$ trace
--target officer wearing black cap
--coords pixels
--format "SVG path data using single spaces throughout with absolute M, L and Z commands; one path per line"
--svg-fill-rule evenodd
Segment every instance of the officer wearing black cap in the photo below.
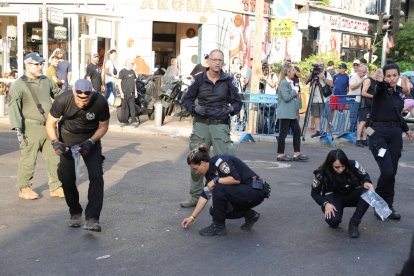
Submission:
M 402 132 L 405 132 L 408 139 L 412 141 L 413 135 L 401 115 L 404 103 L 401 97 L 402 89 L 397 83 L 400 75 L 400 70 L 397 64 L 388 64 L 383 67 L 383 77 L 379 76 L 377 82 L 377 87 L 373 97 L 370 121 L 368 124 L 367 132 L 370 136 L 369 141 L 369 147 L 379 167 L 381 173 L 378 179 L 376 191 L 388 204 L 392 212 L 390 219 L 398 220 L 402 217 L 394 208 L 395 181 L 398 165 L 398 160 L 400 159 L 403 144 L 402 137 Z
M 187 157 L 187 163 L 195 173 L 206 176 L 206 183 L 204 189 L 191 216 L 186 218 L 182 222 L 182 227 L 187 228 L 189 224 L 193 222 L 205 206 L 211 196 L 213 203 L 210 212 L 213 218 L 213 224 L 200 230 L 199 234 L 203 236 L 213 236 L 217 235 L 222 236 L 227 234 L 225 223 L 225 219 L 232 219 L 245 218 L 245 223 L 241 225 L 241 230 L 246 232 L 251 230 L 254 224 L 258 221 L 260 214 L 252 209 L 260 204 L 265 198 L 269 196 L 270 190 L 268 185 L 252 170 L 242 161 L 236 157 L 228 155 L 217 155 L 210 158 L 208 150 L 204 145 L 200 146 L 192 150 Z
M 74 160 L 71 148 L 77 145 L 79 146 L 79 152 L 82 156 L 88 171 L 89 178 L 88 203 L 85 210 L 85 221 L 84 229 L 92 231 L 101 232 L 101 227 L 99 221 L 103 200 L 104 185 L 102 164 L 104 159 L 102 155 L 101 139 L 107 131 L 110 117 L 108 104 L 104 97 L 98 92 L 92 92 L 93 88 L 91 82 L 85 79 L 81 79 L 75 82 L 72 94 L 66 92 L 57 98 L 51 107 L 46 126 L 48 136 L 51 141 L 56 154 L 60 155 L 60 162 L 58 166 L 58 176 L 61 181 L 67 203 L 71 217 L 69 223 L 69 227 L 80 227 L 82 214 L 83 209 L 79 203 L 79 195 L 76 183 L 76 178 Z M 60 130 L 58 135 L 55 128 L 59 120 Z
M 59 159 L 54 155 L 52 147 L 47 141 L 47 137 L 45 127 L 46 117 L 52 104 L 51 96 L 55 97 L 62 92 L 50 79 L 43 75 L 43 71 L 44 59 L 37 53 L 33 52 L 24 57 L 25 74 L 14 82 L 10 89 L 8 97 L 9 115 L 11 129 L 16 131 L 20 149 L 20 157 L 17 175 L 17 186 L 19 190 L 19 198 L 32 200 L 40 197 L 36 192 L 32 190 L 32 182 L 37 158 L 39 151 L 45 158 L 47 167 L 50 196 L 55 197 L 64 197 L 62 188 L 56 172 Z
M 234 154 L 234 147 L 230 137 L 230 116 L 238 114 L 242 106 L 242 102 L 237 87 L 233 83 L 233 77 L 223 72 L 222 68 L 224 64 L 224 53 L 217 49 L 210 52 L 207 62 L 209 67 L 205 72 L 197 75 L 193 84 L 189 87 L 188 91 L 183 98 L 183 104 L 187 111 L 195 115 L 194 121 L 193 130 L 190 140 L 190 149 L 194 149 L 200 144 L 206 144 L 208 147 L 213 146 L 215 154 Z M 191 185 L 190 192 L 191 198 L 181 203 L 181 207 L 185 208 L 194 207 L 197 203 L 198 198 L 203 186 L 202 177 L 192 172 L 191 175 Z

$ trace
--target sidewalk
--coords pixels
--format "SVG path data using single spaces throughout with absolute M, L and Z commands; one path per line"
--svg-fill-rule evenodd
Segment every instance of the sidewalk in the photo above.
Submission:
M 168 116 L 165 118 L 164 125 L 156 128 L 154 120 L 149 120 L 147 115 L 140 116 L 140 125 L 136 128 L 129 125 L 121 127 L 116 114 L 116 108 L 110 106 L 110 112 L 111 116 L 109 128 L 109 132 L 124 133 L 130 133 L 159 136 L 181 137 L 186 139 L 190 137 L 192 130 L 192 117 L 182 118 L 180 122 L 179 117 L 172 116 Z M 262 142 L 277 143 L 277 141 L 274 134 L 272 135 L 251 135 L 256 142 Z M 321 143 L 318 138 L 311 138 L 312 132 L 307 130 L 304 142 L 301 138 L 301 144 L 312 144 Z M 5 116 L 0 118 L 0 124 L 7 126 L 9 125 L 8 109 L 6 105 L 5 112 Z M 238 142 L 243 133 L 233 132 L 231 134 L 232 141 Z M 286 140 L 287 143 L 291 143 L 293 139 L 288 137 Z M 303 124 L 303 116 L 301 116 L 301 127 Z M 340 140 L 335 141 L 340 143 Z

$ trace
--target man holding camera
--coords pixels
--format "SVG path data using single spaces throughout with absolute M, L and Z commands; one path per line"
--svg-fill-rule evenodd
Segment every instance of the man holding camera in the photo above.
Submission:
M 313 120 L 317 129 L 321 124 L 321 117 L 323 113 L 324 109 L 324 103 L 326 99 L 323 96 L 322 92 L 323 88 L 327 85 L 331 87 L 333 86 L 333 82 L 332 77 L 329 72 L 325 71 L 324 66 L 324 60 L 318 60 L 313 66 L 311 73 L 304 79 L 306 84 L 310 83 L 310 91 L 314 94 L 309 96 L 312 97 L 312 100 L 310 108 L 311 114 L 311 123 Z M 312 136 L 320 136 L 321 134 L 319 130 Z

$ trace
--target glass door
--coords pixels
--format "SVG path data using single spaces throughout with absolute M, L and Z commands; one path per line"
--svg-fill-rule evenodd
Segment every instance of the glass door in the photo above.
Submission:
M 82 34 L 81 37 L 81 42 L 80 63 L 80 78 L 84 78 L 86 71 L 87 65 L 90 63 L 91 59 L 91 55 L 94 53 L 98 53 L 98 49 L 97 36 L 91 35 Z

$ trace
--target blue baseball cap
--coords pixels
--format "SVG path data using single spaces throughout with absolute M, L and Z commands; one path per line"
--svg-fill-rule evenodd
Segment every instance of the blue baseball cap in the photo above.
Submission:
M 40 62 L 44 62 L 45 60 L 45 59 L 41 57 L 38 53 L 34 52 L 27 54 L 24 58 L 24 63 L 27 63 L 31 61 Z
M 340 68 L 347 69 L 347 65 L 344 63 L 342 63 L 337 66 Z
M 76 81 L 74 86 L 75 88 L 75 90 L 79 90 L 84 92 L 88 91 L 92 91 L 94 90 L 91 82 L 85 79 L 80 79 Z

